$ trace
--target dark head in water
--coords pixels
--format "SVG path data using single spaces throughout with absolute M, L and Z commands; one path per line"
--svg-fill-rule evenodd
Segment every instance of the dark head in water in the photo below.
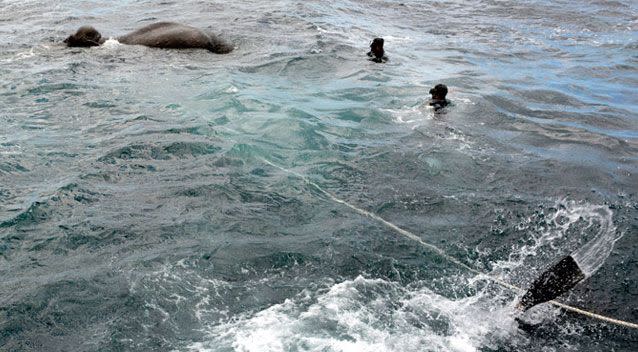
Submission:
M 150 47 L 176 49 L 197 48 L 206 49 L 212 52 L 221 54 L 231 52 L 233 47 L 214 35 L 194 27 L 171 22 L 160 22 L 148 25 L 125 35 L 117 38 L 120 43 L 132 45 L 142 45 Z M 70 47 L 86 47 L 99 46 L 105 42 L 100 33 L 91 26 L 83 26 L 74 34 L 68 37 L 64 42 Z
M 581 270 L 576 262 L 571 256 L 567 256 L 541 274 L 532 284 L 528 290 L 521 299 L 517 307 L 525 311 L 538 304 L 550 301 L 565 293 L 575 286 L 579 282 L 585 278 L 585 274 Z
M 432 95 L 432 99 L 435 100 L 445 100 L 448 92 L 448 89 L 446 85 L 442 84 L 437 84 L 436 86 L 431 89 L 430 89 L 429 93 Z
M 382 58 L 384 54 L 384 39 L 382 38 L 374 38 L 370 46 L 370 51 L 374 56 L 378 58 Z
M 448 94 L 448 89 L 446 85 L 442 84 L 438 84 L 432 88 L 429 92 L 432 97 L 429 105 L 433 106 L 435 111 L 437 111 L 447 106 L 449 102 L 446 98 L 447 92 Z
M 382 38 L 374 38 L 371 44 L 370 45 L 370 51 L 366 54 L 370 57 L 372 61 L 380 63 L 385 62 L 389 59 L 385 56 L 384 47 L 384 39 Z
M 98 46 L 105 42 L 104 41 L 101 35 L 94 27 L 90 26 L 83 26 L 78 29 L 76 33 L 71 35 L 63 41 L 70 47 L 87 47 Z

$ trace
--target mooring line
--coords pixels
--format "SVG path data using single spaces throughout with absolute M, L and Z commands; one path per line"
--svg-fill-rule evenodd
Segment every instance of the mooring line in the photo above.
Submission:
M 456 258 L 451 256 L 435 245 L 426 242 L 413 233 L 403 229 L 392 223 L 373 213 L 355 206 L 325 190 L 316 183 L 312 181 L 302 174 L 285 168 L 274 163 L 264 158 L 258 158 L 263 162 L 289 174 L 293 175 L 301 179 L 307 184 L 314 188 L 334 202 L 345 206 L 364 216 L 375 220 L 395 231 L 395 232 L 416 242 L 436 253 L 440 256 L 460 267 L 465 269 L 473 273 L 483 276 L 496 283 L 513 291 L 524 292 L 525 290 L 519 287 L 484 273 L 465 264 Z M 567 311 L 579 314 L 595 319 L 620 326 L 634 329 L 638 329 L 638 324 L 609 317 L 588 311 L 559 302 L 554 299 L 548 302 Z

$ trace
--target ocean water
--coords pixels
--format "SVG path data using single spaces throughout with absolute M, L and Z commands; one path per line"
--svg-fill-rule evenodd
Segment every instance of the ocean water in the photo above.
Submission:
M 532 327 L 518 324 L 514 307 L 519 292 L 497 285 L 490 276 L 523 288 L 552 263 L 577 250 L 596 260 L 590 277 L 561 298 L 562 302 L 623 320 L 638 322 L 638 93 L 638 4 L 629 0 L 609 1 L 375 1 L 62 1 L 0 0 L 0 351 L 637 351 L 638 331 L 541 305 L 522 316 Z M 216 32 L 237 47 L 230 55 L 217 55 L 201 50 L 173 51 L 109 43 L 99 48 L 67 48 L 59 43 L 81 25 L 92 24 L 106 37 L 114 37 L 158 20 L 176 21 Z M 429 88 L 438 83 L 448 84 L 453 105 L 438 115 L 427 104 Z M 387 65 L 366 61 L 367 46 L 375 36 L 386 38 Z M 482 274 L 469 271 L 388 225 L 397 226 Z M 605 248 L 598 257 L 587 243 Z M 340 201 L 379 217 L 369 217 Z

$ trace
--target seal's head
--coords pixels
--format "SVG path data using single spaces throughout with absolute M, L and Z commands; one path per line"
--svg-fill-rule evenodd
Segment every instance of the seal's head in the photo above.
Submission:
M 446 85 L 442 84 L 437 84 L 436 86 L 431 89 L 430 89 L 429 93 L 432 95 L 432 99 L 435 100 L 445 100 L 448 92 L 448 89 Z
M 75 34 L 71 35 L 66 39 L 64 41 L 68 47 L 87 47 L 98 46 L 102 44 L 104 40 L 102 40 L 101 34 L 97 30 L 91 26 L 81 26 Z
M 384 49 L 383 47 L 384 43 L 384 39 L 382 38 L 374 38 L 370 46 L 370 51 L 375 57 L 381 59 L 384 55 Z

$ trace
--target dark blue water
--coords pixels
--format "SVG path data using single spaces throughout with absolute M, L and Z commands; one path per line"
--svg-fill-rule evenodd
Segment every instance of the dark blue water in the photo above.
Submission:
M 514 319 L 517 293 L 492 282 L 486 274 L 524 288 L 553 262 L 601 237 L 616 241 L 591 277 L 560 299 L 565 303 L 637 323 L 638 139 L 638 6 L 632 1 L 302 1 L 209 1 L 2 1 L 0 10 L 0 351 L 636 351 L 638 332 L 542 305 L 524 316 L 535 327 L 522 329 Z M 210 30 L 231 41 L 237 50 L 225 56 L 198 50 L 173 51 L 109 43 L 96 49 L 66 48 L 59 43 L 81 25 L 92 24 L 107 37 L 120 35 L 158 20 L 176 21 Z M 375 214 L 486 275 L 469 272 L 381 222 L 353 210 L 335 198 Z M 428 91 L 436 83 L 448 84 L 453 106 L 438 115 L 427 105 Z M 389 63 L 376 65 L 364 58 L 371 38 L 384 36 Z

